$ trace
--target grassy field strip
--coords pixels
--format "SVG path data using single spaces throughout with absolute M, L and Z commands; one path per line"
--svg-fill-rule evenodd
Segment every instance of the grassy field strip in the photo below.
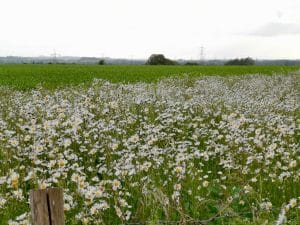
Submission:
M 186 75 L 198 77 L 205 75 L 219 75 L 223 76 L 234 75 L 257 74 L 267 75 L 276 74 L 287 74 L 294 71 L 299 70 L 300 67 L 292 66 L 132 66 L 114 66 L 108 65 L 104 66 L 94 65 L 25 65 L 0 65 L 0 86 L 8 86 L 20 90 L 36 88 L 37 86 L 41 86 L 45 88 L 52 89 L 63 87 L 67 85 L 81 85 L 83 84 L 90 85 L 95 77 L 96 78 L 108 80 L 114 83 L 119 82 L 131 83 L 142 82 L 156 82 L 164 77 L 175 76 L 182 76 Z

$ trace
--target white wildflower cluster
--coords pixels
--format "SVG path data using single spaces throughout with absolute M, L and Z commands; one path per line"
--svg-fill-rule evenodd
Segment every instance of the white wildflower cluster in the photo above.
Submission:
M 285 205 L 282 208 L 280 212 L 276 221 L 276 225 L 280 225 L 285 223 L 287 219 L 286 215 L 289 210 L 296 207 L 297 205 L 297 199 L 295 198 L 291 198 L 293 199 L 290 199 L 289 203 Z
M 284 202 L 288 202 L 278 218 L 277 225 L 286 220 L 288 210 L 298 210 L 299 201 L 298 197 L 300 186 L 300 77 L 296 75 L 277 75 L 269 76 L 250 75 L 245 76 L 166 79 L 156 83 L 114 84 L 100 80 L 95 81 L 90 87 L 77 87 L 52 90 L 39 89 L 30 91 L 16 91 L 1 87 L 0 110 L 0 218 L 8 218 L 3 224 L 20 225 L 29 225 L 28 191 L 33 188 L 64 187 L 66 224 L 75 220 L 82 224 L 119 224 L 129 222 L 146 221 L 159 215 L 163 218 L 178 219 L 178 215 L 186 215 L 190 218 L 207 218 L 213 208 L 219 209 L 226 205 L 232 212 L 240 208 L 246 211 L 257 210 L 272 214 L 275 208 L 281 207 Z M 7 213 L 14 207 L 21 216 L 14 215 L 9 218 Z
M 21 215 L 17 216 L 14 220 L 10 220 L 8 221 L 8 225 L 31 225 L 31 223 L 29 217 L 29 213 L 24 213 Z

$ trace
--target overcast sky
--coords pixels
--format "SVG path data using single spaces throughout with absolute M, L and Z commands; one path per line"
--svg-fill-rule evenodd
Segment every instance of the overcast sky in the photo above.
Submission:
M 300 58 L 300 0 L 0 0 L 0 56 L 12 55 L 29 56 L 50 55 L 55 50 L 62 55 L 83 56 L 135 58 L 146 58 L 152 53 L 161 53 L 170 58 L 198 59 L 200 55 L 200 47 L 204 46 L 205 59 L 219 58 L 218 59 L 250 56 L 254 58 L 285 58 L 289 59 Z

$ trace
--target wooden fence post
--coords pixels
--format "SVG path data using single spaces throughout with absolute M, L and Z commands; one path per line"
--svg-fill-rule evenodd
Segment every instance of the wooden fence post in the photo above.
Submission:
M 65 225 L 64 216 L 64 209 L 63 190 L 60 188 L 48 188 L 50 189 L 36 190 L 32 190 L 30 193 L 30 200 L 32 219 L 33 225 Z

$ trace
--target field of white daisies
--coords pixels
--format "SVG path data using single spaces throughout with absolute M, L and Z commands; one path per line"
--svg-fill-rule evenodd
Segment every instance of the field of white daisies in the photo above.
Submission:
M 214 76 L 193 78 L 189 77 L 164 79 L 157 83 L 115 84 L 102 80 L 95 80 L 92 85 L 61 88 L 56 90 L 48 90 L 41 88 L 29 91 L 19 91 L 0 86 L 0 225 L 27 225 L 31 223 L 28 195 L 31 189 L 54 187 L 64 188 L 65 216 L 67 225 L 78 225 L 99 224 L 108 225 L 131 224 L 265 224 L 300 224 L 300 75 L 246 75 L 224 77 Z

